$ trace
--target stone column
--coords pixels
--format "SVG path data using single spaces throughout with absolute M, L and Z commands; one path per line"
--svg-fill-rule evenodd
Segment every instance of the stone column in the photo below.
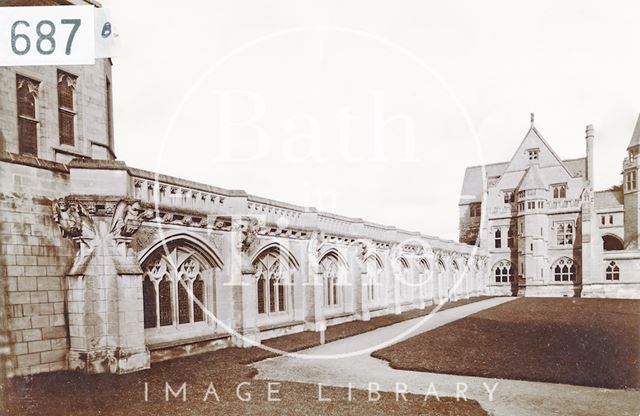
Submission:
M 131 236 L 139 227 L 142 212 L 137 204 L 123 199 L 116 204 L 111 201 L 100 201 L 114 207 L 110 226 L 108 218 L 90 215 L 85 207 L 78 201 L 59 200 L 54 203 L 54 219 L 59 224 L 64 236 L 73 238 L 79 244 L 79 251 L 71 269 L 67 274 L 67 307 L 69 318 L 70 349 L 68 357 L 69 369 L 93 373 L 125 373 L 147 368 L 150 364 L 149 353 L 144 341 L 143 300 L 142 295 L 142 271 L 135 256 L 128 245 Z

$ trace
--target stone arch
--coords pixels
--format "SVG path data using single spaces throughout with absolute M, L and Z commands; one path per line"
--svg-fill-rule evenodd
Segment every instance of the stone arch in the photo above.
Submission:
M 604 251 L 624 250 L 624 245 L 623 241 L 621 238 L 614 234 L 607 233 L 607 234 L 602 235 L 603 247 Z
M 178 243 L 182 246 L 191 248 L 201 256 L 203 261 L 207 263 L 213 267 L 222 268 L 223 262 L 220 256 L 214 248 L 208 243 L 199 237 L 189 233 L 183 232 L 176 232 L 174 233 L 164 233 L 150 245 L 145 249 L 138 253 L 138 259 L 141 264 L 145 262 L 151 255 L 170 246 Z
M 431 269 L 431 264 L 427 258 L 424 257 L 420 257 L 416 263 L 418 269 L 420 273 L 427 274 L 431 273 L 432 267 Z
M 332 256 L 346 269 L 348 269 L 348 264 L 349 264 L 344 256 L 338 249 L 334 247 L 330 247 L 322 252 L 321 253 L 318 257 L 321 263 L 323 259 L 328 256 Z
M 382 274 L 384 269 L 382 260 L 377 253 L 371 252 L 365 256 L 363 262 L 366 272 L 366 276 L 362 284 L 362 288 L 367 292 L 366 299 L 371 304 L 377 304 L 381 302 L 382 298 Z
M 274 241 L 267 243 L 255 251 L 251 258 L 251 265 L 261 256 L 266 252 L 272 252 L 277 253 L 281 256 L 292 269 L 296 270 L 300 270 L 300 265 L 298 261 L 291 251 L 285 246 L 277 242 Z
M 222 268 L 222 262 L 216 252 L 204 242 L 191 234 L 183 233 L 175 233 L 153 244 L 139 256 L 143 272 L 142 281 L 144 327 L 152 338 L 156 332 L 162 331 L 166 334 L 172 327 L 177 331 L 173 335 L 178 338 L 189 330 L 177 329 L 206 324 L 205 310 L 214 308 L 215 293 L 214 270 Z

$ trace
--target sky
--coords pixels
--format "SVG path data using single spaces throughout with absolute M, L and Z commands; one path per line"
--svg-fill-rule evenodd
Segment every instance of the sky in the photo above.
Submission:
M 457 239 L 458 203 L 465 166 L 509 160 L 530 126 L 530 113 L 535 113 L 535 126 L 563 159 L 585 156 L 585 125 L 595 125 L 595 187 L 602 190 L 621 182 L 621 166 L 640 107 L 640 24 L 640 1 L 480 1 L 368 0 L 184 1 L 101 0 L 111 11 L 120 42 L 113 64 L 115 143 L 117 156 L 129 165 L 231 189 L 243 189 L 251 194 L 450 239 Z

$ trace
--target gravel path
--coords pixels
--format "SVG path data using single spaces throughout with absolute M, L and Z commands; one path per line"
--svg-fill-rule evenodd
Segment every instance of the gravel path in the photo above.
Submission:
M 334 386 L 359 388 L 394 392 L 406 389 L 410 393 L 457 397 L 477 400 L 488 413 L 499 415 L 638 415 L 640 411 L 640 390 L 616 390 L 547 383 L 497 379 L 396 370 L 389 367 L 387 362 L 371 357 L 370 352 L 381 348 L 380 343 L 399 337 L 395 341 L 424 332 L 488 308 L 510 301 L 515 298 L 494 298 L 438 312 L 426 320 L 418 318 L 348 338 L 298 352 L 294 358 L 286 356 L 268 359 L 252 365 L 258 370 L 257 379 L 264 379 L 301 382 Z M 356 350 L 364 351 L 354 356 L 349 354 Z M 331 359 L 323 358 L 327 356 L 340 357 Z M 400 337 L 409 330 L 410 334 Z

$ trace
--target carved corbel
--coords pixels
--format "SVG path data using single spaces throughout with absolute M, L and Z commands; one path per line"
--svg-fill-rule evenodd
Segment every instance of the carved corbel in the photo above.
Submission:
M 142 208 L 139 201 L 129 202 L 121 199 L 117 204 L 113 215 L 109 234 L 116 238 L 122 237 L 127 238 L 131 237 L 139 228 L 143 221 L 146 210 Z
M 63 198 L 52 201 L 53 219 L 58 225 L 62 233 L 63 237 L 78 239 L 82 241 L 95 237 L 95 227 L 92 219 L 86 208 L 80 203 L 76 201 L 68 201 Z

